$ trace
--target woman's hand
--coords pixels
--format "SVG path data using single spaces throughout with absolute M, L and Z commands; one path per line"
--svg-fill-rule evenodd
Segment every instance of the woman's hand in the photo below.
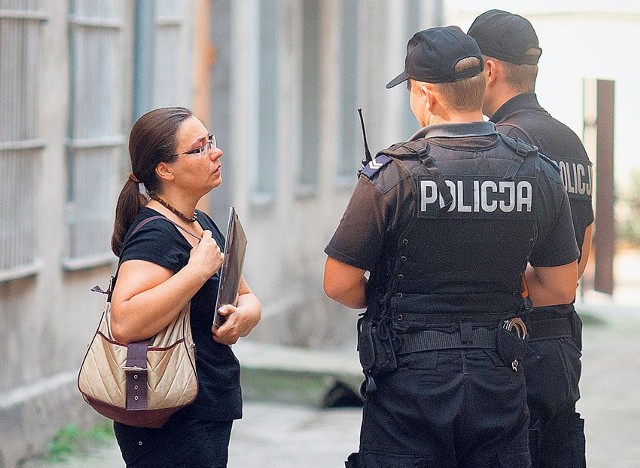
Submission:
M 224 256 L 215 240 L 212 237 L 211 231 L 205 230 L 198 244 L 192 248 L 188 264 L 200 270 L 204 276 L 205 280 L 214 275 L 219 269 L 223 262 Z
M 228 304 L 220 307 L 219 312 L 224 318 L 224 322 L 218 327 L 212 325 L 212 333 L 214 341 L 223 344 L 230 345 L 236 343 L 240 337 L 247 336 L 260 320 L 261 316 L 261 305 L 258 299 L 251 291 L 242 277 L 239 292 L 237 306 Z

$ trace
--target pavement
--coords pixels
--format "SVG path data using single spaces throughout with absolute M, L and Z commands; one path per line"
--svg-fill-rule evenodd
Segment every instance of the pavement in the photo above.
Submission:
M 321 402 L 323 394 L 332 382 L 343 381 L 350 387 L 359 370 L 355 352 L 297 350 L 262 345 L 247 341 L 234 348 L 244 366 L 258 379 L 276 376 L 271 389 L 261 401 L 258 394 L 249 395 L 244 405 L 244 418 L 234 424 L 230 443 L 229 468 L 321 468 L 342 467 L 348 454 L 357 450 L 361 412 L 360 407 L 323 408 Z M 576 305 L 584 320 L 581 396 L 576 407 L 585 420 L 587 464 L 590 468 L 640 468 L 640 377 L 636 374 L 640 368 L 640 306 L 636 298 L 640 289 L 640 253 L 634 252 L 623 262 L 617 262 L 616 269 L 625 273 L 625 279 L 611 296 L 591 292 L 584 295 Z M 124 468 L 115 440 L 104 445 L 94 448 L 87 454 L 77 454 L 54 466 L 63 467 Z M 39 460 L 32 460 L 20 466 L 24 468 L 52 468 L 52 464 Z M 302 397 L 294 387 L 296 381 L 304 381 L 312 390 Z

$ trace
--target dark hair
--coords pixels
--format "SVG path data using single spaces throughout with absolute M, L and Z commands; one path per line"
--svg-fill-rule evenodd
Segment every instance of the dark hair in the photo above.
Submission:
M 157 165 L 162 162 L 171 162 L 176 158 L 177 134 L 180 125 L 187 119 L 193 116 L 192 112 L 188 109 L 180 107 L 168 107 L 153 110 L 141 116 L 135 123 L 132 128 L 129 139 L 129 152 L 132 170 L 132 176 L 127 179 L 120 193 L 116 207 L 114 227 L 111 242 L 112 251 L 119 257 L 125 236 L 141 208 L 145 205 L 147 200 L 140 192 L 136 179 L 143 183 L 147 192 L 155 192 L 159 187 L 160 183 L 155 172 Z

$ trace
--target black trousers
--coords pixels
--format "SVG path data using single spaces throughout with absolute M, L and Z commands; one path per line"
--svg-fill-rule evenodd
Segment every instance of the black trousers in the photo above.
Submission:
M 227 466 L 228 456 L 228 449 L 233 421 L 203 421 L 185 418 L 182 413 L 178 411 L 161 429 L 138 428 L 114 423 L 115 435 L 127 467 L 182 468 L 223 468 Z
M 527 440 L 528 415 L 524 375 L 522 371 L 516 371 L 502 363 L 495 351 L 487 349 L 421 351 L 398 357 L 398 370 L 376 378 L 377 390 L 366 399 L 363 411 L 359 454 L 356 466 L 369 468 L 484 467 L 526 468 L 531 466 Z
M 584 421 L 575 410 L 575 405 L 580 396 L 578 387 L 581 371 L 581 352 L 573 338 L 555 338 L 529 342 L 530 352 L 524 360 L 523 365 L 527 382 L 528 404 L 530 411 L 530 450 L 534 468 L 581 468 L 586 466 L 585 449 Z

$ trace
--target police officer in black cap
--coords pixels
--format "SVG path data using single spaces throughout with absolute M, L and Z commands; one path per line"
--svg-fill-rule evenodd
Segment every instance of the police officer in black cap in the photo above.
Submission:
M 550 115 L 538 102 L 535 92 L 535 86 L 541 52 L 537 35 L 530 21 L 519 15 L 500 10 L 489 10 L 476 18 L 468 32 L 477 42 L 484 57 L 487 87 L 482 111 L 497 125 L 499 132 L 522 139 L 538 147 L 541 152 L 559 164 L 563 181 L 569 197 L 577 245 L 582 248 L 579 263 L 579 277 L 584 270 L 589 255 L 593 222 L 591 164 L 581 141 L 573 131 Z M 530 415 L 530 448 L 534 467 L 586 467 L 585 452 L 584 422 L 574 407 L 580 395 L 578 384 L 581 371 L 581 321 L 572 303 L 545 307 L 536 307 L 527 322 L 531 352 L 524 360 Z
M 529 262 L 526 274 L 531 298 L 541 305 L 570 301 L 576 291 L 578 250 L 573 232 L 567 196 L 556 168 L 528 144 L 498 134 L 493 123 L 483 121 L 481 109 L 485 85 L 481 53 L 475 41 L 455 26 L 426 29 L 415 34 L 408 43 L 404 71 L 387 85 L 388 89 L 406 81 L 413 113 L 423 128 L 408 140 L 380 152 L 363 169 L 340 224 L 326 248 L 324 287 L 326 295 L 351 308 L 368 308 L 359 321 L 358 351 L 365 374 L 363 389 L 364 403 L 359 452 L 349 456 L 347 467 L 387 468 L 422 467 L 530 467 L 527 439 L 528 416 L 525 383 L 520 361 L 526 350 L 526 330 L 518 316 L 523 307 L 521 276 Z

